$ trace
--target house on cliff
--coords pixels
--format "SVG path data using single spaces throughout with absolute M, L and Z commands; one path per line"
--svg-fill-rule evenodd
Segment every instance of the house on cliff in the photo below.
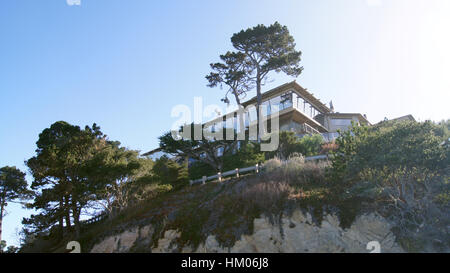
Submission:
M 335 112 L 331 101 L 329 107 L 322 102 L 295 81 L 291 81 L 263 93 L 261 106 L 263 107 L 262 114 L 263 119 L 270 120 L 271 116 L 276 113 L 279 117 L 279 131 L 292 131 L 299 137 L 312 134 L 321 134 L 326 141 L 331 141 L 338 136 L 338 130 L 343 131 L 347 131 L 353 122 L 357 124 L 371 125 L 365 114 L 355 113 L 343 113 Z M 238 131 L 240 122 L 239 117 L 238 110 L 221 115 L 203 124 L 204 128 L 213 132 L 219 128 L 226 128 L 231 125 Z M 242 104 L 245 109 L 243 122 L 246 130 L 257 123 L 256 112 L 256 107 L 257 98 L 254 97 Z M 158 158 L 164 154 L 159 147 L 143 154 L 143 156 L 149 156 L 153 158 Z

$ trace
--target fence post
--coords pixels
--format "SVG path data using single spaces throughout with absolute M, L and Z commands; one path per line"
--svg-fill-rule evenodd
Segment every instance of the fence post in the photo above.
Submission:
M 236 173 L 236 178 L 239 178 L 239 168 L 237 168 L 235 169 Z
M 206 176 L 203 176 L 202 179 L 202 184 L 205 184 L 206 182 Z
M 255 167 L 256 167 L 256 173 L 259 173 L 259 164 L 257 163 Z
M 222 180 L 222 176 L 221 172 L 218 172 L 218 179 L 220 183 Z

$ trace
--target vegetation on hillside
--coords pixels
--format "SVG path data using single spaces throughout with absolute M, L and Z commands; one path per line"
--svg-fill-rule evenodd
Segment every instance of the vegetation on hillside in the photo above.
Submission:
M 127 208 L 137 205 L 146 200 L 150 200 L 159 194 L 180 186 L 187 182 L 187 168 L 163 157 L 155 162 L 150 159 L 139 157 L 139 152 L 121 147 L 119 142 L 109 140 L 96 124 L 91 127 L 87 126 L 83 129 L 77 126 L 60 121 L 43 130 L 37 142 L 36 156 L 25 161 L 33 177 L 31 188 L 33 192 L 33 201 L 27 204 L 27 208 L 33 208 L 37 213 L 28 218 L 24 218 L 23 244 L 28 245 L 37 237 L 48 238 L 53 242 L 65 241 L 69 238 L 78 238 L 84 231 L 86 226 L 81 220 L 82 216 L 105 214 L 111 219 Z
M 23 201 L 31 197 L 31 192 L 28 188 L 24 173 L 15 167 L 7 166 L 0 168 L 0 253 L 4 252 L 6 247 L 6 252 L 15 252 L 16 248 L 13 246 L 6 246 L 6 241 L 2 240 L 2 231 L 3 219 L 6 214 L 6 209 L 9 203 L 14 202 L 18 202 Z
M 450 201 L 449 167 L 450 159 L 450 122 L 383 122 L 374 126 L 353 126 L 350 131 L 342 132 L 335 142 L 325 144 L 320 134 L 298 138 L 293 132 L 281 132 L 279 149 L 273 152 L 260 152 L 260 135 L 257 142 L 242 141 L 238 150 L 238 140 L 227 141 L 226 131 L 206 132 L 204 125 L 194 125 L 188 130 L 166 133 L 159 138 L 162 151 L 175 157 L 170 159 L 164 156 L 155 161 L 139 156 L 139 152 L 122 147 L 118 141 L 109 140 L 96 124 L 82 128 L 60 120 L 42 131 L 37 142 L 36 154 L 25 162 L 32 176 L 31 191 L 27 187 L 23 172 L 13 168 L 0 168 L 0 252 L 6 247 L 1 238 L 1 223 L 7 203 L 28 198 L 33 200 L 26 207 L 36 210 L 34 214 L 24 220 L 22 252 L 38 252 L 64 251 L 67 241 L 78 240 L 84 252 L 104 237 L 131 227 L 152 223 L 155 230 L 150 241 L 134 247 L 133 251 L 148 251 L 155 246 L 165 230 L 174 229 L 181 233 L 176 246 L 195 248 L 210 235 L 214 235 L 222 246 L 230 248 L 241 235 L 252 233 L 254 219 L 264 214 L 276 225 L 282 217 L 299 208 L 310 212 L 315 222 L 319 225 L 325 212 L 338 214 L 342 227 L 348 227 L 358 214 L 376 211 L 393 224 L 393 230 L 402 246 L 409 251 L 449 251 Z M 296 50 L 294 40 L 286 27 L 276 22 L 269 26 L 259 25 L 236 33 L 230 38 L 235 51 L 220 56 L 222 62 L 210 65 L 213 71 L 207 77 L 210 87 L 226 85 L 235 97 L 237 104 L 241 105 L 240 99 L 255 85 L 257 96 L 257 109 L 261 103 L 261 88 L 271 71 L 282 72 L 291 76 L 298 76 L 302 70 L 300 66 L 301 52 Z M 263 172 L 199 186 L 190 187 L 188 181 L 202 176 L 249 166 L 265 162 Z M 330 152 L 330 160 L 306 162 L 303 157 Z M 99 221 L 91 224 L 82 221 L 83 216 L 108 215 Z M 195 139 L 196 130 L 208 134 Z M 187 157 L 197 160 L 188 167 Z M 225 94 L 224 102 L 229 102 Z
M 342 132 L 336 143 L 331 161 L 305 161 L 304 156 L 298 153 L 291 153 L 284 159 L 277 157 L 265 161 L 262 173 L 242 176 L 238 179 L 228 179 L 222 182 L 209 182 L 205 185 L 188 186 L 186 168 L 164 157 L 151 164 L 150 176 L 141 176 L 144 185 L 159 185 L 151 194 L 135 202 L 131 202 L 114 216 L 86 227 L 77 238 L 82 244 L 84 252 L 105 236 L 119 232 L 129 227 L 151 224 L 156 229 L 150 241 L 134 246 L 133 251 L 145 252 L 156 246 L 159 238 L 169 229 L 177 230 L 182 234 L 176 243 L 179 248 L 188 247 L 195 248 L 203 242 L 208 235 L 215 235 L 222 247 L 231 247 L 242 234 L 251 234 L 253 230 L 253 220 L 265 214 L 276 226 L 283 215 L 288 215 L 295 209 L 301 209 L 310 213 L 319 226 L 325 212 L 338 214 L 343 229 L 348 227 L 358 214 L 375 211 L 388 219 L 393 225 L 393 230 L 401 245 L 408 251 L 449 250 L 448 235 L 450 195 L 449 180 L 449 169 L 448 122 L 437 124 L 431 123 L 402 122 L 398 123 L 386 123 L 370 127 L 354 126 L 350 132 Z M 242 151 L 232 155 L 223 161 L 247 163 L 254 159 L 263 160 L 268 155 L 260 153 L 249 143 Z M 47 237 L 46 251 L 57 250 L 58 243 Z M 34 246 L 46 246 L 41 237 Z M 37 248 L 29 247 L 29 251 Z
M 450 149 L 448 143 L 450 121 L 437 124 L 427 121 L 422 123 L 412 122 L 388 122 L 372 127 L 362 127 L 354 126 L 351 131 L 342 133 L 336 142 L 339 148 L 335 152 L 328 178 L 334 183 L 334 190 L 343 202 L 354 203 L 359 210 L 375 210 L 394 223 L 396 235 L 407 249 L 415 250 L 434 249 L 439 248 L 449 250 L 450 242 L 448 234 L 448 226 L 450 226 Z

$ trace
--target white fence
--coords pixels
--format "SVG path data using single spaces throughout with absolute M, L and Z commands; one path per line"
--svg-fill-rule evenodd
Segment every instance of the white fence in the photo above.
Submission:
M 81 221 L 81 225 L 85 226 L 86 225 L 92 224 L 100 221 L 104 219 L 108 216 L 106 213 L 103 213 L 101 214 L 86 220 Z
M 236 168 L 235 170 L 231 170 L 223 173 L 219 172 L 215 175 L 209 176 L 210 177 L 204 176 L 200 179 L 194 180 L 190 180 L 190 185 L 198 184 L 199 183 L 204 184 L 208 181 L 216 180 L 221 181 L 224 177 L 233 176 L 237 177 L 237 178 L 242 174 L 248 173 L 251 172 L 259 173 L 264 165 L 258 164 L 254 165 L 256 166 L 252 166 L 244 168 Z M 307 157 L 306 156 L 305 161 L 309 161 L 323 159 L 328 159 L 328 155 L 318 155 L 316 156 Z

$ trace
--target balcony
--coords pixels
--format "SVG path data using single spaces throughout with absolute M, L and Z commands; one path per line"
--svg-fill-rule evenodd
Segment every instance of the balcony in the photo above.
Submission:
M 297 129 L 296 127 L 295 133 L 304 135 L 305 134 L 311 134 L 309 135 L 316 134 L 320 134 L 320 132 L 311 126 L 305 123 L 301 124 L 300 123 Z

